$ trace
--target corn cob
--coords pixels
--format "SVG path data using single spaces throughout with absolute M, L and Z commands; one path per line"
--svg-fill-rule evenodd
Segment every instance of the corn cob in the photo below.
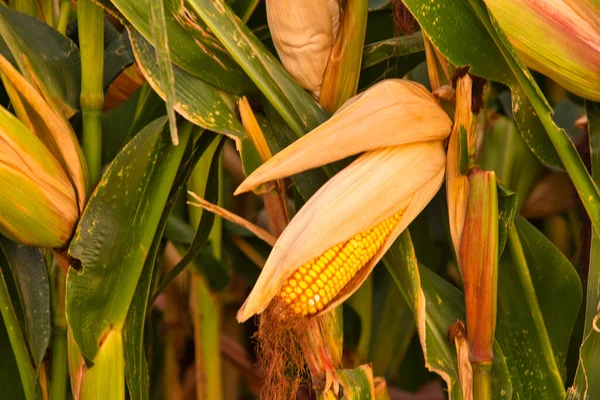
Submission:
M 380 249 L 393 229 L 402 217 L 402 212 L 398 212 L 373 228 L 358 234 L 345 242 L 337 244 L 318 257 L 298 268 L 287 281 L 280 292 L 280 296 L 296 315 L 304 316 L 308 314 L 314 314 L 323 309 L 350 281 L 372 258 Z

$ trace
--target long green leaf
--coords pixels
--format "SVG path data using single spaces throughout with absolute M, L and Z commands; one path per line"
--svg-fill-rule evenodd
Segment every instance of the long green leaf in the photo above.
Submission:
M 369 365 L 361 365 L 360 367 L 350 370 L 348 369 L 336 370 L 336 375 L 340 382 L 344 390 L 344 399 L 351 400 L 375 400 L 374 384 L 372 367 Z
M 4 4 L 0 4 L 0 34 L 8 46 L 21 72 L 25 77 L 29 77 L 29 67 L 36 77 L 41 80 L 51 97 L 70 118 L 79 107 L 79 100 L 81 79 L 80 62 L 80 55 L 77 46 L 68 38 L 38 19 L 27 15 L 10 10 Z
M 300 88 L 287 72 L 258 39 L 254 35 L 246 25 L 241 22 L 224 0 L 188 0 L 190 8 L 197 16 L 201 18 L 277 110 L 298 137 L 313 129 L 327 118 L 327 114 L 312 100 L 307 92 Z
M 507 358 L 515 392 L 522 398 L 536 398 L 553 399 L 564 398 L 565 392 L 563 381 L 568 344 L 581 299 L 581 288 L 577 274 L 572 265 L 552 243 L 523 218 L 519 217 L 510 231 L 508 250 L 501 259 L 498 282 L 498 311 L 496 336 Z
M 10 295 L 8 286 L 1 267 L 0 270 L 0 314 L 3 320 L 3 324 L 6 328 L 10 345 L 15 358 L 23 389 L 27 400 L 35 400 L 41 397 L 38 392 L 39 386 L 36 387 L 36 372 L 32 365 L 26 340 L 22 330 Z
M 212 229 L 215 216 L 212 213 L 204 212 L 199 222 L 199 226 L 187 251 L 180 261 L 175 265 L 163 279 L 153 293 L 152 300 L 154 301 L 158 296 L 175 278 L 186 267 L 198 256 L 205 245 Z M 217 201 L 218 188 L 218 179 L 215 179 L 218 166 L 218 157 L 213 157 L 210 167 L 210 171 L 207 177 L 206 190 L 205 195 L 208 196 L 207 201 L 214 203 Z M 220 153 L 221 144 L 217 148 L 216 154 Z M 209 277 L 210 275 L 207 271 Z
M 164 0 L 166 28 L 169 34 L 169 46 L 171 58 L 177 66 L 193 76 L 199 78 L 216 87 L 231 93 L 240 94 L 255 90 L 253 84 L 203 24 L 192 19 L 186 10 L 182 6 L 183 2 L 172 0 Z M 125 25 L 133 26 L 147 40 L 154 46 L 154 26 L 152 25 L 151 10 L 146 1 L 132 0 L 101 0 L 100 3 L 114 12 Z
M 174 82 L 175 100 L 173 106 L 177 112 L 193 123 L 210 130 L 227 135 L 239 141 L 246 136 L 243 128 L 235 116 L 230 105 L 226 100 L 228 96 L 223 92 L 179 68 L 174 65 L 173 70 L 175 78 Z M 163 83 L 159 77 L 160 73 L 154 49 L 138 32 L 131 30 L 129 31 L 133 49 L 138 63 L 148 82 L 162 98 L 166 99 Z
M 406 35 L 387 39 L 366 45 L 363 50 L 362 69 L 368 68 L 388 60 L 393 57 L 398 57 L 421 52 L 424 52 L 424 42 L 421 32 L 417 32 L 410 35 Z
M 18 367 L 11 345 L 7 330 L 3 320 L 0 320 L 0 354 L 2 354 L 2 361 L 0 364 L 0 393 L 1 393 L 11 399 L 18 400 L 24 400 L 26 399 L 21 382 Z
M 148 0 L 151 12 L 153 31 L 153 42 L 155 45 L 155 49 L 161 85 L 164 94 L 167 107 L 167 113 L 172 141 L 175 146 L 179 141 L 178 137 L 176 116 L 174 108 L 175 96 L 175 78 L 171 61 L 170 48 L 168 38 L 168 32 L 165 14 L 164 0 Z
M 160 118 L 147 126 L 126 146 L 110 165 L 89 201 L 71 244 L 69 251 L 72 257 L 81 263 L 81 268 L 69 270 L 67 278 L 67 293 L 66 306 L 67 318 L 75 340 L 86 360 L 93 360 L 99 349 L 102 338 L 109 332 L 122 329 L 135 289 L 152 242 L 190 135 L 191 127 L 180 132 L 181 146 L 172 146 L 168 137 L 165 118 Z
M 452 399 L 463 399 L 458 377 L 458 373 L 456 361 L 456 351 L 446 338 L 448 327 L 458 319 L 464 320 L 464 300 L 462 295 L 458 290 L 426 268 L 418 266 L 409 232 L 404 232 L 384 257 L 383 261 L 391 275 L 413 312 L 427 367 L 438 374 L 447 382 L 449 394 Z M 492 369 L 492 384 L 493 398 L 504 399 L 510 399 L 512 395 L 512 387 L 502 350 L 496 342 L 494 349 L 494 359 Z
M 148 364 L 144 350 L 144 329 L 147 316 L 147 312 L 154 301 L 150 296 L 154 280 L 157 273 L 155 268 L 159 249 L 174 206 L 191 174 L 194 166 L 212 142 L 213 136 L 201 133 L 199 139 L 187 146 L 193 150 L 185 154 L 163 213 L 151 247 L 135 291 L 128 313 L 123 332 L 125 367 L 125 374 L 130 396 L 133 400 L 140 399 L 148 399 L 150 386 Z M 196 136 L 200 128 L 195 127 L 192 134 Z
M 600 236 L 592 231 L 592 237 L 585 307 L 585 314 L 584 337 L 580 348 L 579 361 L 573 385 L 568 391 L 567 398 L 573 400 L 578 399 L 591 400 L 600 397 L 600 369 L 597 364 L 600 359 L 600 314 L 598 308 L 600 301 Z M 600 103 L 586 102 L 586 108 L 589 124 L 590 147 L 593 179 L 600 185 Z
M 374 296 L 382 292 L 385 297 L 381 306 L 379 317 L 374 317 L 376 323 L 373 329 L 374 334 L 371 338 L 370 356 L 373 366 L 375 376 L 383 376 L 389 379 L 394 375 L 405 356 L 416 329 L 412 311 L 395 283 L 392 282 L 386 270 L 385 278 L 387 282 L 387 290 L 377 287 L 378 280 L 375 279 L 376 286 Z M 374 311 L 374 315 L 378 316 L 377 307 Z
M 40 367 L 50 340 L 51 331 L 49 282 L 46 264 L 40 250 L 12 242 L 4 238 L 0 238 L 0 246 L 4 252 L 8 264 L 12 272 L 16 285 L 20 302 L 25 318 L 25 331 L 34 360 L 36 368 Z

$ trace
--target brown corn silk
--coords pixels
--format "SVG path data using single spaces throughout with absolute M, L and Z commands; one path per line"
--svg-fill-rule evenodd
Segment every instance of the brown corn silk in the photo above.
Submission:
M 260 316 L 261 320 L 256 337 L 258 344 L 259 363 L 265 372 L 265 381 L 262 388 L 261 397 L 271 399 L 284 399 L 293 398 L 303 383 L 308 383 L 308 375 L 303 354 L 302 338 L 308 339 L 307 332 L 311 332 L 315 321 L 312 317 L 327 306 L 380 250 L 394 228 L 402 218 L 403 212 L 397 212 L 372 228 L 357 234 L 345 241 L 334 246 L 296 270 L 283 286 L 280 293 Z M 325 382 L 314 381 L 317 377 L 313 375 L 313 384 L 319 386 Z M 329 352 L 319 353 L 319 357 L 327 356 Z

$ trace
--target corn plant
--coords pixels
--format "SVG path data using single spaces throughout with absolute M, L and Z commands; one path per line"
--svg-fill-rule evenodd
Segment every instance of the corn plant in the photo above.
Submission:
M 589 0 L 3 0 L 0 7 L 0 398 L 12 399 L 310 399 L 600 399 L 600 6 Z

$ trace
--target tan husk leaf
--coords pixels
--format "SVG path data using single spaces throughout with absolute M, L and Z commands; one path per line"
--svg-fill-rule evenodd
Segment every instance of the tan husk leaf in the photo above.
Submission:
M 255 314 L 262 312 L 277 294 L 284 283 L 297 268 L 337 244 L 347 240 L 354 235 L 371 228 L 397 212 L 403 212 L 403 217 L 393 230 L 382 248 L 322 312 L 326 311 L 346 299 L 360 284 L 395 239 L 426 205 L 442 184 L 445 162 L 445 155 L 441 140 L 391 147 L 366 153 L 323 185 L 299 212 L 277 241 L 253 290 L 238 313 L 238 320 L 243 321 Z
M 253 172 L 236 190 L 236 194 L 248 191 L 265 182 L 285 177 L 366 151 L 421 141 L 445 140 L 451 129 L 451 121 L 432 95 L 420 84 L 405 80 L 391 79 L 379 83 L 351 99 L 327 121 L 277 154 L 271 159 Z

